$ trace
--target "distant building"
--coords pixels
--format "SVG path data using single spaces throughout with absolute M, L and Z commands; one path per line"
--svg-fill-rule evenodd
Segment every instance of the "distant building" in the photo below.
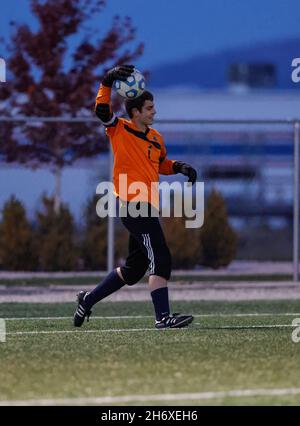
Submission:
M 248 119 L 300 119 L 300 84 L 299 91 L 250 89 L 240 92 L 231 89 L 225 90 L 203 90 L 188 88 L 180 88 L 154 90 L 156 108 L 157 112 L 156 119 L 239 119 L 243 120 Z
M 243 205 L 243 199 L 252 200 L 256 206 L 261 206 L 265 203 L 274 203 L 291 206 L 293 191 L 293 125 L 257 125 L 177 124 L 163 124 L 158 120 L 207 120 L 234 119 L 239 120 L 268 119 L 300 119 L 300 85 L 299 92 L 248 89 L 238 93 L 234 90 L 218 91 L 206 91 L 187 89 L 154 90 L 157 114 L 154 126 L 164 135 L 169 158 L 186 160 L 194 165 L 198 170 L 199 180 L 204 180 L 206 189 L 216 186 L 224 195 L 230 205 L 237 206 L 236 199 Z M 81 160 L 73 167 L 64 169 L 62 180 L 62 199 L 69 203 L 73 212 L 79 219 L 83 203 L 94 194 L 98 182 L 108 179 L 108 156 L 104 154 L 96 158 Z M 2 164 L 0 168 L 0 206 L 13 193 L 23 200 L 31 211 L 38 206 L 40 197 L 43 192 L 52 193 L 54 186 L 53 175 L 45 168 L 34 172 L 19 166 L 15 169 L 13 165 Z M 174 177 L 163 176 L 163 179 L 173 179 Z
M 264 205 L 269 206 L 267 211 L 273 211 L 290 219 L 290 208 L 293 196 L 293 124 L 215 124 L 195 123 L 170 125 L 157 123 L 156 126 L 164 135 L 170 158 L 183 158 L 196 166 L 199 172 L 199 178 L 205 182 L 206 189 L 217 187 L 235 208 L 238 203 L 242 206 L 251 201 L 255 206 L 252 210 L 248 209 L 252 214 Z M 155 92 L 155 100 L 158 120 L 174 119 L 201 120 L 285 120 L 300 119 L 300 92 L 271 90 L 259 90 L 248 87 L 244 92 L 231 89 L 224 91 L 212 91 L 184 89 L 163 90 Z M 288 206 L 284 210 L 280 206 Z
M 276 68 L 274 64 L 260 63 L 234 63 L 229 66 L 228 75 L 229 87 L 244 86 L 252 88 L 275 88 L 277 80 L 276 77 Z

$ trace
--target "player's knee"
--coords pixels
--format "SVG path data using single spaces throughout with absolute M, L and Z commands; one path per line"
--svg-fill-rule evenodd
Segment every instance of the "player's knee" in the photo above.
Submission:
M 131 268 L 121 267 L 121 272 L 124 279 L 125 284 L 131 286 L 139 282 L 144 276 L 147 270 L 147 266 L 146 266 L 143 268 L 135 269 Z

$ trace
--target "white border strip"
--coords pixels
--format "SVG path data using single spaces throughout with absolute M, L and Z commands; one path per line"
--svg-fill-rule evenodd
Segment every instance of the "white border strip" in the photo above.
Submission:
M 56 399 L 19 400 L 12 400 L 0 401 L 0 406 L 32 406 L 75 405 L 95 404 L 130 403 L 134 402 L 167 401 L 179 401 L 202 400 L 248 397 L 267 396 L 281 396 L 300 395 L 300 388 L 287 388 L 283 389 L 253 389 L 237 390 L 214 392 L 188 393 L 168 394 L 146 395 L 109 396 L 103 397 L 68 398 Z

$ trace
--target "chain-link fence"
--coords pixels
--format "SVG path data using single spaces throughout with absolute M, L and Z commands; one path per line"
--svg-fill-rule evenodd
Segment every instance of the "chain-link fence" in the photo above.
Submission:
M 294 260 L 294 279 L 298 280 L 299 166 L 299 122 L 280 120 L 259 121 L 255 120 L 237 121 L 233 120 L 203 121 L 199 120 L 181 121 L 164 120 L 156 122 L 154 127 L 163 134 L 169 159 L 178 159 L 192 164 L 198 171 L 198 181 L 204 182 L 206 196 L 215 188 L 221 193 L 225 200 L 230 222 L 238 236 L 237 259 L 252 260 Z M 82 223 L 83 208 L 88 199 L 94 195 L 97 184 L 101 181 L 111 179 L 112 157 L 107 149 L 108 145 L 98 120 L 89 118 L 74 119 L 56 118 L 0 118 L 0 200 L 1 206 L 12 192 L 24 202 L 32 218 L 42 193 L 57 193 L 62 200 L 68 203 L 80 230 Z M 116 245 L 126 245 L 122 236 L 121 243 L 114 240 L 119 228 L 114 229 L 115 220 L 108 219 L 107 255 L 108 269 L 117 261 L 114 255 Z M 24 145 L 21 157 L 14 159 L 16 146 Z M 162 180 L 186 179 L 176 176 L 162 176 Z M 193 267 L 200 266 L 196 258 Z

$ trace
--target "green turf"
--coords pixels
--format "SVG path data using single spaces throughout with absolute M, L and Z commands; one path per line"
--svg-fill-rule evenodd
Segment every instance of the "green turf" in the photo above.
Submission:
M 153 329 L 152 307 L 150 303 L 138 302 L 100 303 L 94 310 L 94 316 L 89 323 L 75 333 L 64 333 L 73 330 L 71 318 L 75 304 L 0 304 L 0 318 L 55 317 L 51 319 L 13 319 L 6 322 L 8 335 L 6 343 L 0 343 L 0 400 L 55 399 L 66 398 L 189 393 L 210 392 L 250 389 L 273 389 L 300 388 L 300 344 L 293 343 L 291 339 L 292 327 L 280 327 L 286 325 L 290 326 L 293 319 L 300 316 L 300 301 L 289 301 L 215 302 L 173 302 L 173 309 L 192 313 L 198 316 L 188 329 L 160 331 Z M 300 395 L 281 396 L 228 397 L 205 400 L 195 400 L 131 402 L 126 405 L 279 405 L 300 405 Z M 94 318 L 99 316 L 139 316 L 143 318 Z M 236 316 L 245 313 L 270 314 L 253 316 Z M 37 334 L 13 334 L 20 332 L 36 332 Z M 279 328 L 267 328 L 276 324 Z M 38 334 L 41 330 L 50 334 Z M 85 330 L 95 330 L 91 334 Z
M 236 282 L 240 283 L 244 281 L 252 282 L 261 281 L 272 281 L 276 282 L 285 281 L 291 281 L 293 277 L 291 274 L 257 274 L 231 275 L 229 273 L 222 275 L 209 275 L 211 274 L 193 276 L 191 275 L 180 275 L 172 276 L 172 282 L 176 282 L 181 281 L 185 283 L 204 282 Z M 79 277 L 73 276 L 75 277 L 69 277 L 59 278 L 55 277 L 47 278 L 16 278 L 12 279 L 4 278 L 0 278 L 0 285 L 24 286 L 57 285 L 93 285 L 99 281 L 98 277 L 88 276 L 83 276 Z M 147 282 L 147 280 L 141 280 L 141 282 Z
M 171 303 L 173 311 L 180 311 L 187 310 L 193 314 L 218 314 L 223 313 L 227 314 L 252 313 L 268 313 L 289 312 L 300 313 L 300 300 L 280 300 L 266 301 L 250 301 L 236 302 L 210 301 L 180 302 L 178 301 Z M 0 303 L 0 318 L 15 317 L 29 317 L 33 316 L 37 317 L 54 316 L 73 316 L 75 303 L 50 303 L 46 304 L 40 303 Z M 140 315 L 153 315 L 152 303 L 150 302 L 110 302 L 100 303 L 94 306 L 93 311 L 95 315 L 103 316 Z

